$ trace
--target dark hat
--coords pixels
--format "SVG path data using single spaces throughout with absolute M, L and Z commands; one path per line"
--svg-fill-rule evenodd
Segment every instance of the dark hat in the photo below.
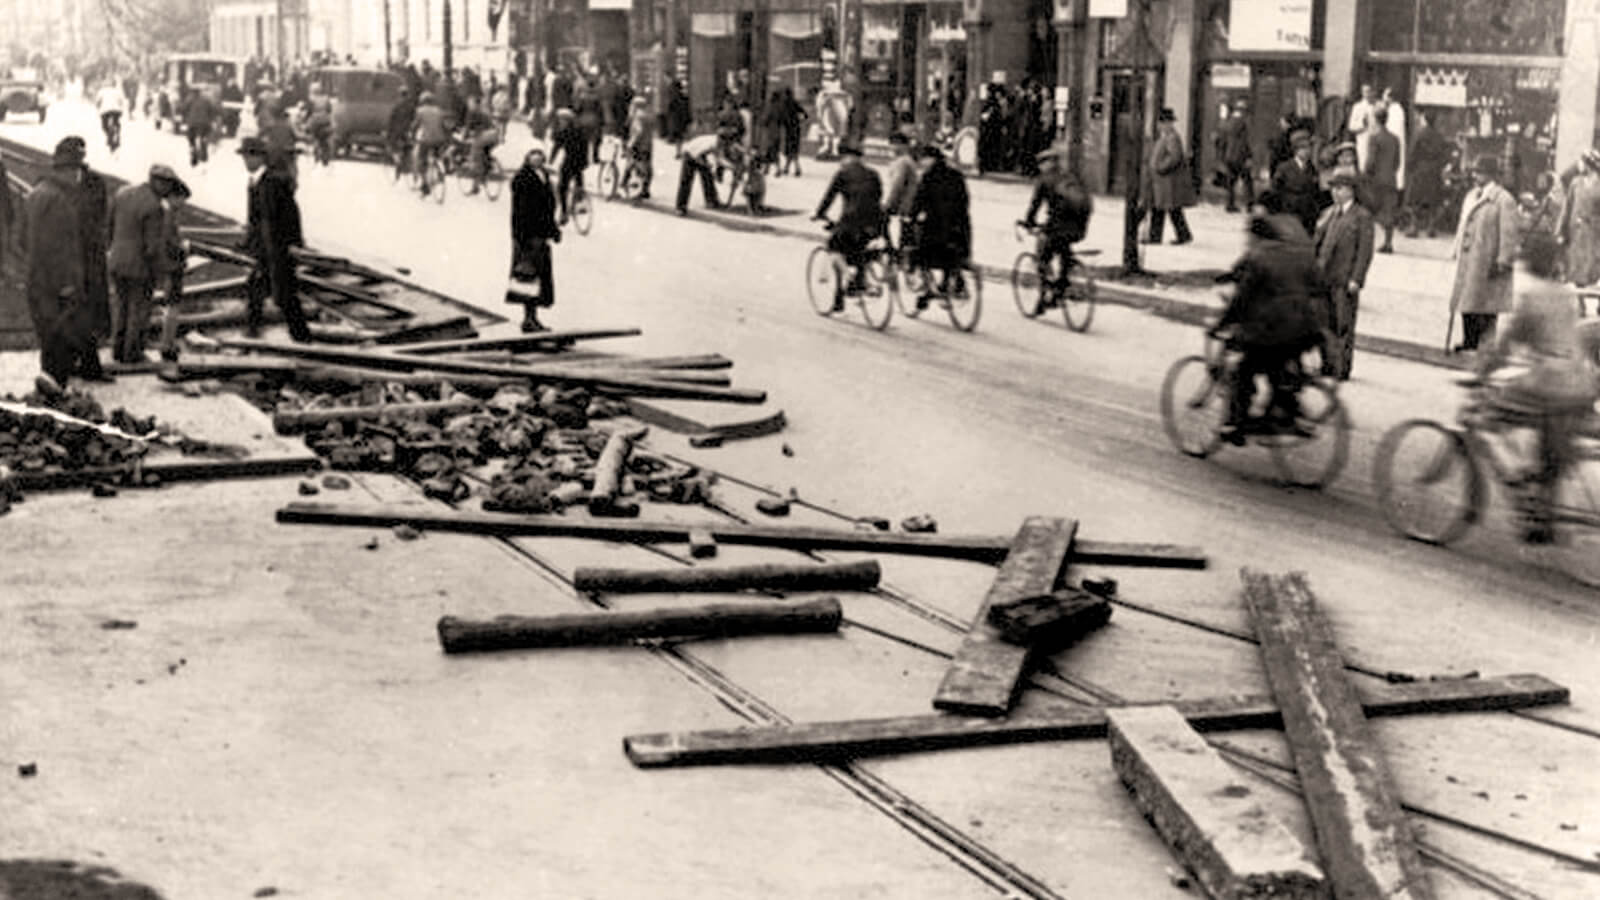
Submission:
M 839 143 L 838 152 L 840 156 L 852 156 L 861 157 L 863 153 L 862 147 L 857 143 L 853 141 L 847 141 Z
M 1176 122 L 1177 118 L 1174 111 L 1170 108 L 1162 108 L 1158 116 L 1158 121 L 1163 122 Z
M 179 177 L 173 169 L 166 165 L 157 163 L 151 166 L 148 174 L 148 178 L 153 181 L 160 180 L 171 182 L 179 182 Z
M 891 132 L 888 138 L 889 143 L 896 145 L 907 145 L 911 142 L 909 138 L 903 131 L 898 131 Z
M 1310 146 L 1311 142 L 1311 136 L 1309 132 L 1303 129 L 1296 129 L 1290 133 L 1289 139 L 1291 148 L 1303 146 Z
M 938 160 L 944 158 L 944 152 L 937 144 L 929 143 L 920 144 L 916 151 L 916 156 L 923 159 L 929 159 Z
M 1353 188 L 1357 186 L 1358 180 L 1356 176 L 1348 172 L 1338 172 L 1329 179 L 1329 186 L 1332 187 L 1344 186 Z
M 253 155 L 266 156 L 268 152 L 267 144 L 261 138 L 254 136 L 250 136 L 241 139 L 237 151 L 241 155 Z
M 192 193 L 189 187 L 180 179 L 175 179 L 171 183 L 168 191 L 166 197 L 175 197 L 181 199 L 188 199 Z
M 1485 155 L 1477 158 L 1472 171 L 1497 178 L 1501 176 L 1502 172 L 1500 160 L 1497 156 Z
M 58 167 L 79 166 L 84 163 L 86 156 L 86 143 L 81 137 L 69 136 L 58 142 L 53 152 L 52 165 Z

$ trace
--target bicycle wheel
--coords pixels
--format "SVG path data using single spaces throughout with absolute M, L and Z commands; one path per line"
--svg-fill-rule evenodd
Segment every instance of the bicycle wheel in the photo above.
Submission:
M 631 163 L 628 167 L 619 187 L 622 196 L 628 200 L 635 200 L 643 193 L 645 173 L 639 163 Z
M 899 292 L 895 275 L 881 255 L 873 258 L 866 264 L 865 279 L 868 288 L 858 295 L 856 299 L 866 323 L 876 330 L 884 330 L 891 320 Z
M 1284 436 L 1271 439 L 1268 444 L 1273 461 L 1283 479 L 1293 485 L 1310 488 L 1321 488 L 1337 477 L 1347 460 L 1350 440 L 1350 425 L 1347 411 L 1332 388 L 1322 381 L 1310 381 L 1300 393 L 1301 412 L 1300 421 L 1312 433 L 1310 437 Z
M 1094 278 L 1078 268 L 1074 268 L 1067 276 L 1067 282 L 1058 298 L 1058 304 L 1062 311 L 1066 326 L 1076 332 L 1082 333 L 1087 331 L 1093 318 L 1097 294 L 1097 286 Z
M 1374 480 L 1378 502 L 1386 520 L 1395 530 L 1411 538 L 1433 544 L 1447 544 L 1461 537 L 1479 517 L 1484 500 L 1483 478 L 1462 434 L 1432 420 L 1412 419 L 1392 427 L 1380 441 L 1374 457 Z
M 907 263 L 896 266 L 899 283 L 896 293 L 897 304 L 902 315 L 915 320 L 921 313 L 923 308 L 918 306 L 918 300 L 926 291 L 930 279 L 926 270 L 914 265 Z
M 1168 438 L 1179 451 L 1198 458 L 1205 458 L 1221 446 L 1220 428 L 1227 415 L 1229 393 L 1227 386 L 1214 378 L 1211 364 L 1205 357 L 1194 355 L 1179 359 L 1169 368 L 1161 388 L 1160 403 L 1163 426 Z
M 1017 256 L 1012 266 L 1010 278 L 1013 298 L 1020 313 L 1026 318 L 1037 318 L 1043 311 L 1043 297 L 1038 271 L 1038 259 L 1035 253 L 1025 250 Z
M 588 235 L 593 223 L 593 209 L 587 191 L 575 190 L 570 203 L 570 220 L 580 235 Z
M 806 285 L 808 297 L 813 309 L 818 315 L 827 316 L 832 314 L 838 287 L 838 273 L 835 268 L 832 256 L 826 248 L 819 246 L 811 251 L 806 264 Z
M 978 155 L 977 150 L 978 140 L 977 129 L 970 127 L 964 127 L 957 134 L 952 144 L 951 159 L 956 167 L 969 170 L 976 169 L 978 162 Z
M 445 198 L 448 173 L 444 164 L 440 160 L 435 160 L 430 164 L 429 179 L 431 189 L 430 196 L 436 204 L 443 205 Z
M 479 177 L 475 170 L 476 166 L 460 163 L 454 167 L 454 177 L 456 178 L 458 190 L 463 197 L 471 194 L 477 186 Z
M 943 293 L 948 314 L 954 327 L 963 332 L 971 332 L 976 328 L 982 312 L 982 282 L 977 272 L 969 266 L 964 266 L 951 273 L 951 289 Z
M 1600 587 L 1600 481 L 1595 463 L 1580 458 L 1574 461 L 1559 487 L 1555 514 L 1558 539 L 1554 553 L 1557 565 L 1572 578 L 1592 587 Z
M 487 199 L 493 202 L 498 200 L 502 193 L 506 178 L 505 172 L 498 160 L 491 156 L 489 160 L 488 169 L 483 182 L 483 190 Z
M 614 200 L 618 195 L 620 181 L 618 169 L 616 163 L 608 160 L 600 166 L 597 181 L 597 189 L 600 196 L 607 200 Z

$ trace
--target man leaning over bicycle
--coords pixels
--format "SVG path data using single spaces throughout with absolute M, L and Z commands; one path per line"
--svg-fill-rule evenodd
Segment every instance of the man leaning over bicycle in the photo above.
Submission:
M 1229 411 L 1220 435 L 1232 444 L 1242 445 L 1248 432 L 1308 435 L 1298 421 L 1300 412 L 1297 394 L 1300 384 L 1298 362 L 1302 354 L 1320 343 L 1322 336 L 1313 301 L 1320 289 L 1313 249 L 1302 225 L 1292 216 L 1259 212 L 1249 222 L 1250 246 L 1232 269 L 1217 280 L 1234 283 L 1234 292 L 1223 314 L 1209 334 L 1226 338 L 1240 353 Z M 1255 396 L 1257 375 L 1266 375 L 1272 390 L 1272 402 L 1264 418 L 1253 421 L 1249 415 Z
M 1595 422 L 1595 403 L 1600 394 L 1600 325 L 1579 326 L 1572 290 L 1558 280 L 1561 250 L 1553 235 L 1531 233 L 1523 244 L 1516 309 L 1492 346 L 1477 363 L 1475 384 L 1483 389 L 1484 406 L 1467 408 L 1467 416 L 1481 416 L 1479 424 L 1493 428 L 1507 421 L 1532 423 L 1538 436 L 1537 455 L 1523 481 L 1530 489 L 1520 505 L 1524 540 L 1530 543 L 1549 543 L 1554 539 L 1553 520 L 1561 477 L 1574 461 L 1574 434 L 1585 421 Z
M 1026 213 L 1020 223 L 1027 229 L 1039 231 L 1036 253 L 1041 283 L 1049 284 L 1052 264 L 1058 257 L 1063 278 L 1076 262 L 1072 249 L 1072 245 L 1084 239 L 1093 209 L 1092 199 L 1066 161 L 1065 152 L 1058 147 L 1039 154 L 1040 173 Z M 1042 228 L 1035 222 L 1041 206 L 1048 212 Z

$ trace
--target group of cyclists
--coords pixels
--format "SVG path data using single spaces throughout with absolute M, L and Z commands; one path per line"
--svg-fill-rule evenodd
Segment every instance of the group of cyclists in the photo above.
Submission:
M 433 183 L 434 162 L 439 161 L 455 141 L 468 147 L 467 164 L 476 172 L 488 172 L 491 151 L 504 139 L 503 127 L 485 107 L 481 99 L 474 97 L 467 101 L 466 110 L 460 121 L 442 105 L 431 91 L 423 90 L 419 97 L 413 98 L 409 88 L 403 88 L 401 100 L 391 110 L 387 133 L 389 150 L 398 167 L 409 167 L 420 175 L 423 196 L 440 187 Z M 311 131 L 315 140 L 319 133 L 326 134 L 328 129 L 320 128 L 314 110 Z
M 842 160 L 813 217 L 826 222 L 835 197 L 842 199 L 842 211 L 827 242 L 836 270 L 834 312 L 843 310 L 846 296 L 866 290 L 865 268 L 873 242 L 882 241 L 913 268 L 940 275 L 937 283 L 929 280 L 916 300 L 919 310 L 928 304 L 935 292 L 959 297 L 966 289 L 961 271 L 970 266 L 972 239 L 969 196 L 962 173 L 946 162 L 943 151 L 934 143 L 913 147 L 905 134 L 895 133 L 889 139 L 895 155 L 889 169 L 889 193 L 885 199 L 880 176 L 862 162 L 861 145 L 846 141 L 839 148 Z M 1056 281 L 1077 263 L 1071 247 L 1086 237 L 1093 201 L 1060 148 L 1039 153 L 1040 175 L 1021 224 L 1037 235 L 1040 283 Z M 1041 209 L 1046 214 L 1043 223 L 1036 221 Z

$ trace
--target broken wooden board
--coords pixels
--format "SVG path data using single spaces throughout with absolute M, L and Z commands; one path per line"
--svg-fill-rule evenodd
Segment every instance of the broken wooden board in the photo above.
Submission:
M 1425 899 L 1434 896 L 1375 737 L 1367 722 L 1328 623 L 1321 615 L 1303 573 L 1278 576 L 1246 569 L 1241 572 L 1245 602 L 1255 627 L 1268 680 L 1282 712 L 1287 739 L 1306 801 L 1321 858 L 1336 900 L 1381 897 Z
M 630 415 L 641 421 L 677 433 L 690 435 L 707 443 L 706 439 L 722 442 L 760 437 L 781 432 L 788 425 L 783 410 L 749 420 L 711 424 L 698 418 L 669 409 L 660 403 L 630 397 L 627 401 Z
M 1025 678 L 1033 649 L 1010 643 L 988 619 L 991 606 L 1051 592 L 1068 566 L 1077 529 L 1076 520 L 1029 517 L 1018 531 L 968 631 L 934 697 L 934 708 L 968 715 L 999 716 L 1008 713 Z
M 404 353 L 367 349 L 350 349 L 237 338 L 220 341 L 224 346 L 251 351 L 370 368 L 388 368 L 408 371 L 423 369 L 445 372 L 518 378 L 529 380 L 551 380 L 602 391 L 636 395 L 754 404 L 765 402 L 765 392 L 727 388 L 701 387 L 617 374 L 600 374 L 575 370 L 542 369 L 534 372 L 520 365 L 464 361 L 441 355 L 422 357 L 415 354 L 410 346 Z
M 291 502 L 276 513 L 279 523 L 390 527 L 408 523 L 430 530 L 503 536 L 545 536 L 587 538 L 628 543 L 686 543 L 692 530 L 705 530 L 719 544 L 779 547 L 797 550 L 832 550 L 934 557 L 992 563 L 1004 561 L 1012 539 L 1000 536 L 968 536 L 838 529 L 722 524 L 631 522 L 599 522 L 563 517 L 445 510 L 426 506 L 340 504 Z M 1203 550 L 1190 546 L 1078 540 L 1074 543 L 1072 561 L 1078 564 L 1195 569 L 1207 566 Z
M 1324 900 L 1324 876 L 1298 838 L 1266 807 L 1261 799 L 1172 705 L 1163 705 L 1107 709 L 1108 739 L 1113 766 L 1137 806 L 1186 869 L 1194 874 L 1209 897 L 1219 900 L 1254 897 L 1284 898 L 1288 900 Z
M 837 631 L 844 617 L 838 598 L 823 597 L 800 600 L 769 600 L 757 602 L 724 603 L 674 608 L 563 614 L 534 617 L 507 616 L 475 621 L 446 616 L 438 620 L 437 629 L 443 650 L 450 653 L 581 646 L 624 643 L 640 639 L 676 639 L 721 638 L 745 635 L 823 633 Z
M 1075 642 L 1108 622 L 1112 611 L 1109 600 L 1080 589 L 1063 588 L 1049 594 L 1017 598 L 1010 602 L 990 605 L 987 619 L 1006 640 L 1014 644 L 1037 647 L 1041 652 L 1054 652 Z
M 1105 708 L 1063 706 L 1050 712 L 999 718 L 929 715 L 636 735 L 625 738 L 623 747 L 635 765 L 646 767 L 779 762 L 836 762 L 869 756 L 1033 742 L 1105 738 L 1108 730 Z M 1497 677 L 1391 684 L 1373 681 L 1361 689 L 1364 713 L 1373 718 L 1434 713 L 1501 711 L 1568 703 L 1569 690 L 1538 675 L 1523 674 Z M 1283 721 L 1271 696 L 1235 696 L 1175 701 L 1172 705 L 1201 733 L 1282 727 Z

